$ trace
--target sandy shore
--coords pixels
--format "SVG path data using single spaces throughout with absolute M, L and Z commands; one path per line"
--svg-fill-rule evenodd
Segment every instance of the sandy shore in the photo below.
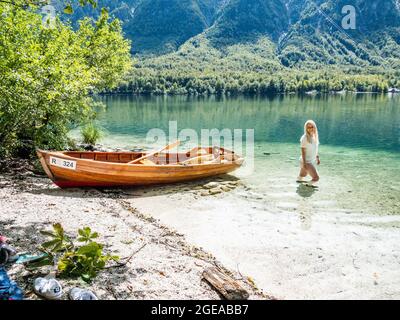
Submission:
M 199 247 L 187 242 L 184 236 L 163 224 L 143 211 L 137 211 L 134 199 L 123 191 L 115 190 L 76 189 L 62 190 L 56 187 L 45 177 L 38 176 L 29 171 L 21 170 L 17 167 L 11 172 L 0 174 L 0 233 L 9 238 L 9 243 L 19 251 L 37 253 L 37 247 L 46 240 L 39 230 L 50 230 L 53 223 L 60 222 L 69 235 L 75 235 L 79 227 L 87 226 L 100 233 L 99 242 L 106 244 L 106 251 L 126 258 L 139 249 L 128 264 L 122 267 L 106 269 L 98 275 L 90 285 L 78 279 L 61 279 L 65 299 L 70 288 L 77 286 L 92 289 L 100 299 L 222 299 L 202 278 L 202 273 L 206 267 L 216 266 L 229 273 L 243 285 L 250 292 L 250 299 L 264 299 L 269 297 L 260 293 L 246 276 L 234 269 L 228 270 L 216 258 Z M 45 275 L 51 270 L 45 267 L 35 272 L 27 271 L 22 265 L 12 264 L 7 269 L 11 278 L 17 281 L 24 292 L 27 299 L 39 299 L 32 291 L 32 283 L 36 277 Z
M 290 172 L 278 179 L 272 177 L 268 177 L 262 192 L 246 184 L 245 180 L 238 180 L 237 186 L 228 191 L 212 194 L 206 191 L 211 184 L 214 190 L 230 184 L 234 177 L 230 176 L 212 181 L 158 188 L 151 188 L 129 192 L 134 198 L 126 200 L 132 203 L 141 211 L 145 211 L 183 233 L 190 242 L 202 247 L 219 258 L 223 264 L 242 273 L 251 275 L 260 288 L 279 299 L 400 299 L 400 216 L 381 212 L 377 215 L 359 211 L 364 205 L 346 207 L 340 202 L 335 200 L 335 192 L 348 192 L 344 183 L 332 184 L 329 178 L 322 181 L 318 191 L 303 190 L 293 180 L 294 174 Z
M 219 299 L 218 294 L 203 281 L 201 274 L 205 268 L 215 264 L 228 271 L 250 291 L 252 300 L 273 297 L 280 299 L 400 299 L 400 216 L 395 214 L 372 214 L 364 211 L 362 202 L 356 207 L 353 201 L 343 205 L 340 195 L 352 189 L 345 182 L 328 178 L 322 181 L 318 191 L 304 190 L 293 181 L 294 170 L 279 178 L 269 177 L 261 190 L 256 189 L 232 175 L 182 184 L 126 189 L 86 190 L 78 189 L 60 190 L 47 179 L 19 170 L 1 175 L 0 192 L 0 232 L 11 238 L 11 243 L 22 251 L 33 251 L 44 239 L 38 230 L 49 229 L 52 223 L 61 222 L 68 233 L 74 233 L 79 227 L 88 226 L 102 235 L 101 241 L 107 244 L 107 250 L 123 258 L 145 245 L 126 267 L 109 269 L 101 273 L 90 287 L 101 299 Z M 37 298 L 30 290 L 35 274 L 28 273 L 21 267 L 14 266 L 10 271 L 24 288 L 29 299 Z M 88 286 L 82 282 L 62 280 L 66 290 L 73 285 Z M 252 282 L 261 290 L 256 291 Z

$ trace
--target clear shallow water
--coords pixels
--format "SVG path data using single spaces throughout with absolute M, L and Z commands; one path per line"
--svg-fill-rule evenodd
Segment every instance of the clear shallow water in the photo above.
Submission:
M 254 129 L 255 138 L 254 153 L 254 171 L 249 175 L 244 167 L 233 173 L 242 181 L 234 190 L 216 195 L 202 195 L 204 181 L 147 188 L 135 188 L 123 191 L 129 194 L 128 201 L 141 212 L 147 213 L 169 226 L 182 232 L 187 240 L 213 254 L 227 267 L 252 277 L 260 289 L 279 298 L 299 299 L 391 299 L 399 297 L 400 213 L 400 97 L 364 95 L 338 95 L 325 97 L 244 98 L 218 99 L 214 98 L 158 97 L 153 98 L 118 96 L 102 97 L 108 108 L 100 113 L 100 123 L 107 133 L 101 143 L 108 146 L 126 148 L 145 145 L 147 131 L 156 127 L 168 130 L 168 121 L 177 121 L 178 129 L 190 128 L 197 129 Z M 304 121 L 310 118 L 315 119 L 319 127 L 321 144 L 320 188 L 316 190 L 297 184 L 294 180 L 298 174 L 299 139 L 302 134 Z
M 235 174 L 245 182 L 249 190 L 245 195 L 237 194 L 259 209 L 275 207 L 289 211 L 297 208 L 309 199 L 325 208 L 333 206 L 351 212 L 366 212 L 376 214 L 400 214 L 400 96 L 358 94 L 308 97 L 283 96 L 272 99 L 239 97 L 231 98 L 215 98 L 105 96 L 100 99 L 108 106 L 99 113 L 99 121 L 106 133 L 101 143 L 114 147 L 130 148 L 146 145 L 146 134 L 150 129 L 161 128 L 168 133 L 169 121 L 177 121 L 178 131 L 187 128 L 195 129 L 200 136 L 201 129 L 254 129 L 255 146 L 254 171 L 249 175 L 245 169 L 238 170 Z M 321 143 L 320 154 L 322 163 L 319 169 L 321 177 L 320 189 L 316 191 L 297 185 L 294 181 L 298 173 L 299 139 L 303 131 L 303 124 L 308 119 L 314 119 L 318 125 Z

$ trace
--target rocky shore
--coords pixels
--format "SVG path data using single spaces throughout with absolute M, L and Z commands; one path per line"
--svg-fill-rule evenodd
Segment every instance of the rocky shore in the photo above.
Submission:
M 271 298 L 256 288 L 254 281 L 236 270 L 228 270 L 213 256 L 201 248 L 189 244 L 183 235 L 164 225 L 151 216 L 137 210 L 134 205 L 136 199 L 122 190 L 78 189 L 62 190 L 56 187 L 33 165 L 23 161 L 0 162 L 0 206 L 2 210 L 0 217 L 0 233 L 7 237 L 10 245 L 20 252 L 38 253 L 38 246 L 48 239 L 39 232 L 43 230 L 51 230 L 52 224 L 61 223 L 67 234 L 74 235 L 78 229 L 87 226 L 100 234 L 99 242 L 105 244 L 105 251 L 121 257 L 131 257 L 128 264 L 118 267 L 105 268 L 90 285 L 78 279 L 59 279 L 64 291 L 62 299 L 68 299 L 68 291 L 75 286 L 92 290 L 101 299 L 219 299 L 223 298 L 202 278 L 203 271 L 210 266 L 215 266 L 239 282 L 250 293 L 250 299 L 266 299 Z M 10 278 L 16 281 L 23 291 L 26 299 L 40 299 L 32 290 L 33 279 L 53 271 L 53 267 L 42 267 L 34 271 L 29 271 L 23 265 L 11 264 L 6 268 Z M 211 194 L 221 192 L 222 188 L 233 189 L 238 182 L 233 181 L 220 186 L 209 185 L 199 192 Z

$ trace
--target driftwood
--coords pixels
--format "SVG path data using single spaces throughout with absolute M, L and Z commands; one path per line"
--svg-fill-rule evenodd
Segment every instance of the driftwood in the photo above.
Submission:
M 212 287 L 213 287 L 224 297 L 229 300 L 244 300 L 249 298 L 249 294 L 237 281 L 225 274 L 220 271 L 215 267 L 210 267 L 203 272 L 203 276 L 206 281 L 210 283 Z

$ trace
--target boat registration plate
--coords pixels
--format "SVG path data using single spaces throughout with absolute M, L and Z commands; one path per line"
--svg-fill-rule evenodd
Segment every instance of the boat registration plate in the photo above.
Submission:
M 59 158 L 54 157 L 50 157 L 50 165 L 60 167 L 72 170 L 76 170 L 76 161 L 67 160 Z

